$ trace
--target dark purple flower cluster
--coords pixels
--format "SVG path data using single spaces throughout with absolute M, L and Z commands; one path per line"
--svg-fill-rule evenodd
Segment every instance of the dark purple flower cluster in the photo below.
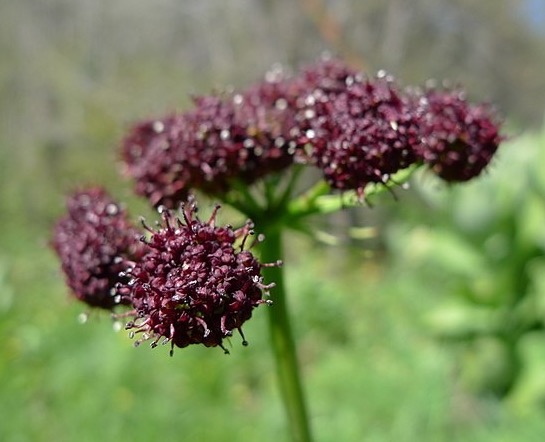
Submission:
M 298 144 L 306 145 L 306 160 L 321 169 L 327 182 L 336 190 L 356 189 L 362 196 L 367 183 L 386 183 L 392 174 L 413 164 L 422 162 L 429 165 L 436 174 L 448 181 L 464 181 L 476 176 L 489 164 L 502 138 L 499 134 L 499 125 L 489 107 L 483 105 L 475 106 L 468 103 L 460 91 L 430 90 L 423 92 L 407 92 L 400 89 L 391 76 L 381 71 L 375 78 L 368 78 L 335 60 L 325 60 L 303 72 L 301 81 L 307 85 L 300 88 L 306 94 L 298 102 L 297 121 L 306 121 Z
M 212 195 L 220 195 L 228 190 L 234 180 L 249 184 L 266 175 L 284 169 L 292 164 L 295 151 L 295 143 L 289 143 L 295 126 L 293 107 L 293 84 L 286 80 L 281 72 L 270 73 L 265 81 L 240 93 L 229 93 L 222 96 L 202 96 L 194 99 L 194 109 L 183 114 L 173 115 L 163 119 L 146 121 L 135 126 L 124 140 L 122 146 L 122 156 L 127 173 L 136 180 L 136 192 L 150 199 L 153 205 L 164 205 L 172 209 L 185 199 L 192 190 L 197 189 Z
M 172 346 L 185 347 L 191 344 L 203 344 L 208 347 L 219 346 L 227 352 L 222 343 L 224 338 L 231 336 L 233 330 L 237 329 L 243 337 L 241 329 L 242 324 L 251 317 L 253 309 L 264 302 L 263 291 L 273 287 L 264 285 L 260 274 L 262 266 L 250 252 L 244 249 L 247 238 L 252 233 L 250 223 L 235 231 L 230 227 L 217 227 L 214 222 L 219 205 L 207 222 L 200 221 L 195 215 L 196 209 L 194 204 L 187 204 L 182 207 L 183 221 L 166 209 L 162 211 L 163 225 L 156 230 L 146 227 L 152 236 L 147 243 L 149 252 L 127 272 L 130 281 L 119 284 L 118 291 L 123 297 L 129 299 L 134 309 L 135 320 L 127 325 L 127 329 L 132 329 L 132 335 L 137 333 L 142 335 L 136 344 L 153 337 L 151 346 L 155 347 L 162 338 L 164 343 L 170 342 Z
M 409 101 L 396 87 L 392 78 L 383 74 L 371 80 L 354 74 L 345 76 L 343 83 L 333 87 L 323 88 L 319 86 L 311 91 L 305 101 L 306 106 L 301 110 L 307 117 L 309 126 L 303 139 L 309 146 L 309 161 L 321 169 L 325 178 L 332 188 L 343 190 L 356 188 L 361 194 L 368 183 L 386 183 L 392 174 L 414 163 L 416 159 L 414 148 L 419 142 L 418 121 Z
M 442 178 L 449 181 L 464 181 L 479 174 L 490 161 L 501 139 L 498 124 L 489 107 L 469 105 L 459 91 L 432 91 L 408 93 L 399 88 L 391 76 L 382 73 L 370 79 L 337 59 L 325 59 L 292 77 L 277 72 L 269 74 L 265 81 L 238 93 L 197 98 L 194 109 L 186 113 L 136 125 L 123 142 L 122 153 L 128 174 L 136 180 L 136 192 L 148 197 L 154 205 L 163 204 L 173 208 L 191 192 L 198 189 L 214 196 L 228 191 L 235 180 L 249 185 L 265 175 L 286 169 L 295 161 L 318 167 L 332 188 L 341 190 L 356 189 L 361 195 L 367 183 L 386 183 L 392 174 L 417 162 L 425 162 Z
M 207 222 L 201 222 L 195 215 L 197 206 L 192 202 L 183 206 L 183 222 L 166 209 L 162 211 L 163 225 L 157 231 L 145 226 L 151 234 L 149 241 L 127 219 L 126 212 L 101 187 L 75 192 L 67 201 L 68 214 L 56 223 L 52 245 L 60 258 L 67 283 L 77 298 L 93 307 L 111 309 L 117 305 L 131 306 L 133 311 L 118 316 L 134 316 L 135 320 L 127 324 L 127 329 L 135 329 L 132 333 L 143 333 L 139 342 L 153 336 L 153 347 L 161 337 L 179 347 L 201 343 L 207 346 L 221 346 L 224 338 L 232 335 L 234 329 L 241 331 L 242 324 L 251 317 L 253 308 L 264 302 L 262 293 L 273 286 L 262 284 L 261 270 L 262 266 L 245 246 L 249 235 L 253 234 L 250 223 L 235 231 L 230 226 L 218 227 L 214 223 L 219 205 Z
M 416 153 L 421 160 L 430 166 L 435 173 L 446 181 L 466 181 L 478 175 L 490 162 L 499 144 L 503 138 L 499 133 L 499 125 L 488 106 L 482 105 L 472 105 L 467 103 L 464 92 L 460 90 L 439 90 L 433 89 L 425 92 L 419 99 L 419 117 L 421 121 L 421 133 L 422 143 L 416 146 Z
M 127 219 L 125 211 L 102 188 L 93 188 L 83 191 L 78 191 L 67 200 L 68 214 L 59 220 L 55 226 L 52 244 L 60 259 L 67 283 L 77 298 L 91 306 L 109 309 L 120 303 L 126 303 L 115 292 L 115 285 L 124 279 L 118 275 L 120 271 L 126 268 L 131 261 L 140 257 L 145 246 L 138 240 L 140 235 Z

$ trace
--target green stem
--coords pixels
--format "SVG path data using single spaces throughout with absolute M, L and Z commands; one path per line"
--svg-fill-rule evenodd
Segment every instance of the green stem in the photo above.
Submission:
M 312 441 L 303 391 L 302 387 L 291 325 L 288 315 L 288 309 L 284 282 L 283 269 L 278 267 L 265 267 L 263 271 L 266 282 L 274 282 L 275 286 L 271 291 L 272 304 L 269 308 L 269 317 L 270 335 L 276 361 L 277 374 L 283 401 L 288 417 L 293 442 L 308 442 Z M 277 226 L 269 224 L 269 229 L 265 228 L 265 241 L 260 244 L 262 262 L 269 263 L 275 262 L 283 257 L 281 229 Z
M 330 188 L 325 181 L 320 181 L 313 187 L 303 194 L 287 203 L 287 209 L 289 220 L 286 224 L 291 225 L 299 219 L 304 218 L 311 215 L 332 213 L 350 207 L 356 207 L 362 204 L 362 199 L 356 190 L 348 190 L 336 195 L 330 193 Z M 371 183 L 366 186 L 364 191 L 365 201 L 369 202 L 374 197 L 387 191 L 393 192 L 394 188 L 408 181 L 411 176 L 418 168 L 417 166 L 412 166 L 397 172 L 387 183 Z

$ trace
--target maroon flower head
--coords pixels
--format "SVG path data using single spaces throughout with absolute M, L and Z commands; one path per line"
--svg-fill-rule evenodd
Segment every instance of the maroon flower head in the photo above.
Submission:
M 214 223 L 219 205 L 206 223 L 195 217 L 196 207 L 192 202 L 182 206 L 183 219 L 178 218 L 168 210 L 162 210 L 163 224 L 156 230 L 146 227 L 152 235 L 147 243 L 149 252 L 126 273 L 131 280 L 118 286 L 118 291 L 122 297 L 130 298 L 134 309 L 135 320 L 128 323 L 126 328 L 132 330 L 131 335 L 142 333 L 136 344 L 153 337 L 151 346 L 155 347 L 163 337 L 163 343 L 170 342 L 172 347 L 185 347 L 191 344 L 203 344 L 208 347 L 219 346 L 227 352 L 222 343 L 236 328 L 242 334 L 241 325 L 251 317 L 253 308 L 265 302 L 262 293 L 273 285 L 264 285 L 260 274 L 263 264 L 259 263 L 249 250 L 244 250 L 246 239 L 252 233 L 250 223 L 235 231 L 230 226 L 218 227 Z
M 499 133 L 499 123 L 490 108 L 485 105 L 472 105 L 467 102 L 463 91 L 459 90 L 428 90 L 420 97 L 419 110 L 421 122 L 421 136 L 423 142 L 417 150 L 418 157 L 430 166 L 435 173 L 446 181 L 466 181 L 480 174 L 483 169 L 488 165 L 503 138 Z
M 342 190 L 355 189 L 362 195 L 366 185 L 370 183 L 385 183 L 390 179 L 390 175 L 412 164 L 415 160 L 414 148 L 419 142 L 419 134 L 416 116 L 409 105 L 409 101 L 397 88 L 392 78 L 381 72 L 376 78 L 368 79 L 357 75 L 348 77 L 344 88 L 326 94 L 314 92 L 308 106 L 303 112 L 308 115 L 310 124 L 304 139 L 311 147 L 309 153 L 310 161 L 322 170 L 325 178 L 332 188 Z
M 185 199 L 191 191 L 199 190 L 212 195 L 220 195 L 229 190 L 234 179 L 249 184 L 270 173 L 282 170 L 292 164 L 296 145 L 289 141 L 295 137 L 292 129 L 296 126 L 292 104 L 295 99 L 294 87 L 280 71 L 268 74 L 265 81 L 239 93 L 194 97 L 194 107 L 191 111 L 162 119 L 146 121 L 135 125 L 123 142 L 121 154 L 128 174 L 136 180 L 136 192 L 149 198 L 153 205 L 164 205 L 172 209 Z
M 125 211 L 101 187 L 75 192 L 67 201 L 68 214 L 55 224 L 52 246 L 60 259 L 67 283 L 76 297 L 91 306 L 109 309 L 120 303 L 125 303 L 120 297 L 115 295 L 115 285 L 123 280 L 118 273 L 127 267 L 129 262 L 141 255 L 145 246 L 138 239 L 140 235 L 127 219 Z

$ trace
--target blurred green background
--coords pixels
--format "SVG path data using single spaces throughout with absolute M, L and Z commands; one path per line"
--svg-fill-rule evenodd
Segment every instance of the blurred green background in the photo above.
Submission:
M 221 2 L 158 0 L 20 0 L 0 2 L 0 361 L 0 441 L 151 441 L 282 441 L 287 439 L 267 336 L 265 309 L 260 307 L 244 329 L 251 346 L 244 349 L 235 338 L 230 357 L 212 349 L 187 348 L 168 358 L 168 349 L 133 348 L 124 332 L 114 332 L 111 318 L 92 312 L 86 324 L 79 324 L 78 315 L 86 309 L 70 298 L 48 244 L 51 226 L 63 211 L 64 195 L 78 185 L 102 183 L 116 196 L 128 202 L 133 219 L 142 213 L 152 216 L 145 203 L 131 196 L 130 185 L 118 176 L 117 144 L 131 121 L 186 108 L 189 95 L 228 85 L 243 86 L 260 77 L 275 61 L 295 68 L 328 50 L 371 72 L 385 67 L 406 84 L 421 84 L 431 77 L 465 83 L 473 99 L 493 101 L 508 119 L 509 137 L 487 174 L 469 185 L 447 187 L 426 173 L 417 174 L 409 191 L 398 191 L 398 202 L 387 194 L 373 207 L 331 217 L 317 226 L 336 237 L 341 247 L 316 244 L 294 235 L 285 269 L 316 441 L 541 441 L 545 430 L 545 134 L 542 128 L 545 104 L 545 4 L 540 0 L 450 0 L 380 1 L 336 0 L 264 1 L 232 0 Z M 376 237 L 356 240 L 345 233 L 358 226 L 375 228 Z

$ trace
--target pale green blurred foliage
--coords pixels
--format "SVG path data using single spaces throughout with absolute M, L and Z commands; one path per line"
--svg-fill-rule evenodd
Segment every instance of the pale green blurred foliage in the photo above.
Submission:
M 424 313 L 424 321 L 433 333 L 446 340 L 457 342 L 460 351 L 462 377 L 477 391 L 509 398 L 512 402 L 540 404 L 545 400 L 544 376 L 535 376 L 534 364 L 542 367 L 545 360 L 545 195 L 545 129 L 538 133 L 515 137 L 504 145 L 486 175 L 470 184 L 450 187 L 439 186 L 425 174 L 416 179 L 415 188 L 420 200 L 397 219 L 391 230 L 390 243 L 396 264 L 407 277 L 437 298 L 437 307 Z M 542 336 L 541 351 L 536 348 L 537 336 Z M 529 381 L 535 388 L 528 387 Z

